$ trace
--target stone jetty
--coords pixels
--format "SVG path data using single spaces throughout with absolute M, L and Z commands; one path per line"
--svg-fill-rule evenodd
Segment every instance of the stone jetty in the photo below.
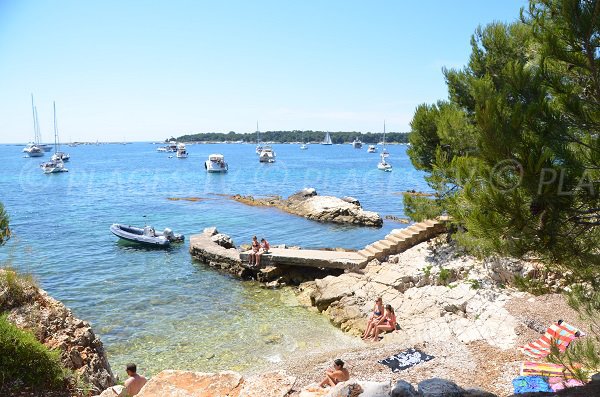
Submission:
M 284 199 L 278 196 L 262 197 L 244 196 L 238 195 L 232 196 L 233 200 L 249 205 L 258 206 L 274 207 L 295 215 L 322 222 L 328 222 L 366 226 L 381 227 L 383 223 L 382 217 L 375 212 L 364 210 L 357 199 L 350 197 L 341 198 L 330 196 L 318 196 L 315 188 L 306 188 Z

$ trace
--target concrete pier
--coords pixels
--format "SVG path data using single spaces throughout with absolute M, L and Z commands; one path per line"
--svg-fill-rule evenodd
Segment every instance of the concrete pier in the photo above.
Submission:
M 366 258 L 356 252 L 329 251 L 321 250 L 299 249 L 271 248 L 270 252 L 261 255 L 261 266 L 276 266 L 281 265 L 322 268 L 327 269 L 342 269 L 342 270 L 358 268 L 365 264 Z M 240 258 L 244 263 L 248 262 L 249 250 L 240 254 Z

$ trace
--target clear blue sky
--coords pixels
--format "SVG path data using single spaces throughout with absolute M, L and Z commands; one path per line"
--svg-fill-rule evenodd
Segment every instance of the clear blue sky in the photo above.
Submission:
M 273 1 L 250 0 L 130 1 L 0 0 L 0 142 L 26 142 L 33 139 L 30 94 L 34 93 L 44 140 L 52 141 L 52 101 L 56 100 L 60 135 L 63 141 L 127 141 L 157 140 L 192 132 L 253 132 L 257 121 L 261 130 L 308 130 L 381 131 L 384 118 L 390 131 L 407 131 L 416 105 L 448 96 L 440 68 L 464 66 L 470 53 L 469 39 L 476 27 L 494 21 L 514 21 L 526 0 L 390 1 L 319 0 Z

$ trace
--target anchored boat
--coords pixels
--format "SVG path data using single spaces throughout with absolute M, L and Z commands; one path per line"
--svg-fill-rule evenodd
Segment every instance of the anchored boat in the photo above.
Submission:
M 184 236 L 181 234 L 174 234 L 171 229 L 167 228 L 162 232 L 158 232 L 151 226 L 146 226 L 142 228 L 120 224 L 112 224 L 109 230 L 115 235 L 122 239 L 129 241 L 147 245 L 167 247 L 173 242 L 180 242 L 184 241 Z
M 211 154 L 205 162 L 205 168 L 207 172 L 212 173 L 224 173 L 228 171 L 228 164 L 226 163 L 222 154 Z

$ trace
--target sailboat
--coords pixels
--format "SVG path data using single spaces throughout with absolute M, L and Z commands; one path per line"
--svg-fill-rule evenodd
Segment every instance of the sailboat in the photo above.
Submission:
M 70 160 L 70 155 L 64 152 L 60 151 L 60 143 L 58 137 L 58 131 L 56 121 L 56 117 L 55 102 L 54 105 L 54 122 L 55 136 L 54 151 L 55 151 L 51 158 L 52 161 L 59 161 L 65 162 Z
M 38 119 L 37 114 L 37 110 L 34 104 L 33 94 L 31 95 L 32 101 L 32 110 L 34 126 L 34 142 L 28 144 L 23 150 L 27 155 L 29 157 L 39 157 L 43 156 L 45 151 L 43 147 L 40 143 L 40 133 Z
M 325 136 L 324 141 L 320 144 L 325 145 L 332 145 L 332 141 L 329 132 L 327 132 Z
M 386 158 L 389 157 L 389 153 L 386 148 L 385 145 L 385 131 L 386 133 L 385 120 L 384 123 L 383 142 L 383 147 L 382 152 L 380 155 L 380 161 L 377 165 L 378 169 L 383 171 L 390 172 L 392 171 L 392 165 L 386 161 Z
M 308 145 L 304 142 L 304 134 L 302 134 L 302 143 L 300 147 L 301 150 L 305 150 L 308 149 Z
M 58 133 L 56 117 L 56 110 L 55 103 L 53 103 L 54 117 L 54 127 L 55 141 L 54 145 L 55 151 L 54 155 L 52 157 L 51 161 L 40 164 L 42 169 L 45 174 L 56 173 L 68 172 L 68 169 L 64 167 L 64 163 L 62 159 L 58 155 L 58 140 Z
M 256 130 L 257 138 L 257 145 L 255 150 L 257 155 L 260 155 L 263 149 L 262 145 L 260 143 L 260 133 L 258 125 L 258 120 L 257 122 L 257 126 Z

